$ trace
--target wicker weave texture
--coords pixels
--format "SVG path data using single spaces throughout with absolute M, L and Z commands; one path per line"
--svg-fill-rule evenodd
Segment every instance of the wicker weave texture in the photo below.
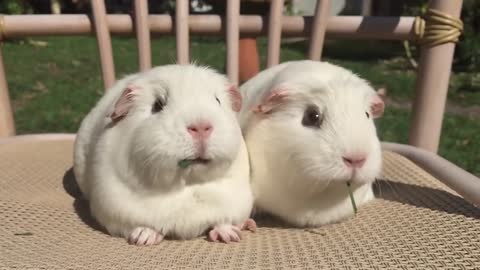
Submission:
M 80 199 L 71 171 L 73 143 L 69 141 L 42 141 L 0 146 L 0 269 L 480 269 L 480 211 L 403 157 L 392 153 L 384 153 L 384 175 L 375 185 L 377 199 L 360 209 L 356 217 L 340 223 L 311 230 L 289 228 L 269 218 L 258 219 L 259 228 L 256 233 L 245 233 L 241 243 L 225 244 L 208 242 L 204 238 L 188 241 L 165 240 L 160 245 L 152 247 L 139 247 L 128 245 L 123 239 L 111 237 L 103 232 L 90 217 L 86 203 Z

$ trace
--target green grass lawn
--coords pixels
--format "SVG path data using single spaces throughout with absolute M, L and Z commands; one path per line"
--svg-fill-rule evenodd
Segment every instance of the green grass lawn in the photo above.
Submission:
M 53 37 L 36 39 L 49 42 L 47 46 L 43 47 L 11 42 L 4 45 L 3 51 L 9 87 L 15 113 L 16 126 L 18 134 L 50 132 L 75 132 L 81 120 L 103 93 L 101 75 L 95 40 L 93 37 Z M 372 82 L 375 87 L 386 86 L 388 90 L 388 95 L 396 100 L 406 102 L 413 99 L 415 72 L 409 68 L 402 56 L 401 42 L 349 41 L 347 42 L 328 42 L 324 51 L 324 59 L 348 68 Z M 475 174 L 480 176 L 480 124 L 477 118 L 446 114 L 440 150 L 441 155 Z M 378 121 L 379 133 L 381 140 L 407 143 L 410 111 L 387 107 L 385 116 Z M 191 59 L 201 64 L 207 64 L 223 72 L 225 47 L 219 39 L 193 38 L 191 42 Z M 117 78 L 136 71 L 138 67 L 135 40 L 128 38 L 113 38 Z M 465 91 L 465 80 L 470 74 L 455 74 L 452 78 L 448 100 L 464 107 L 480 105 L 480 91 Z M 153 65 L 172 64 L 175 59 L 175 42 L 173 38 L 166 37 L 152 41 Z M 282 61 L 304 59 L 305 42 L 286 43 L 282 47 Z M 264 67 L 266 48 L 266 40 L 260 40 L 259 47 Z

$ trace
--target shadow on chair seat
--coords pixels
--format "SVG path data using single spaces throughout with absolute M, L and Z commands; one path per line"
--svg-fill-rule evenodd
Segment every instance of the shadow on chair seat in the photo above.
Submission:
M 376 198 L 380 198 L 386 200 L 406 204 L 417 207 L 425 208 L 436 211 L 444 212 L 450 214 L 461 215 L 472 218 L 480 219 L 480 210 L 459 196 L 443 190 L 427 187 L 411 184 L 401 183 L 383 179 L 378 179 L 374 185 L 374 191 Z

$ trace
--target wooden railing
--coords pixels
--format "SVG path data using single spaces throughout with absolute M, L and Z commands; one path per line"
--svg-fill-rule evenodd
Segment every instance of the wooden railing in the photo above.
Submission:
M 16 37 L 46 35 L 73 35 L 96 34 L 101 62 L 101 68 L 105 88 L 110 87 L 115 81 L 114 64 L 110 34 L 128 35 L 137 34 L 139 56 L 139 70 L 145 70 L 151 67 L 150 36 L 154 34 L 168 34 L 176 36 L 177 46 L 177 62 L 181 64 L 189 62 L 189 35 L 226 35 L 227 57 L 226 73 L 233 82 L 238 83 L 239 63 L 239 37 L 241 33 L 251 36 L 268 36 L 267 67 L 279 64 L 280 54 L 280 43 L 282 36 L 298 36 L 310 38 L 310 45 L 305 57 L 320 61 L 325 37 L 336 38 L 421 41 L 422 46 L 416 82 L 416 94 L 410 131 L 410 144 L 433 152 L 437 151 L 440 138 L 454 49 L 456 40 L 445 38 L 450 33 L 462 31 L 458 18 L 462 7 L 462 0 L 431 0 L 428 9 L 444 16 L 440 19 L 431 18 L 395 17 L 329 16 L 330 0 L 318 0 L 314 16 L 282 16 L 283 0 L 271 0 L 270 16 L 240 15 L 240 0 L 228 0 L 226 16 L 210 15 L 188 15 L 189 0 L 176 0 L 176 16 L 164 15 L 148 15 L 148 8 L 146 0 L 134 0 L 134 17 L 127 15 L 107 15 L 104 1 L 92 0 L 93 20 L 87 15 L 8 15 L 0 16 L 0 41 L 6 37 Z M 0 136 L 11 136 L 15 134 L 14 124 L 3 64 L 2 52 L 0 50 Z M 439 42 L 422 42 L 433 38 Z

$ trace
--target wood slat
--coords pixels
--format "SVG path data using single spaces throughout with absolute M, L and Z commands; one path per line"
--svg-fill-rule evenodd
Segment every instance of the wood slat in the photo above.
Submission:
M 227 4 L 227 31 L 226 35 L 227 59 L 227 74 L 232 83 L 238 86 L 239 68 L 239 24 L 240 4 L 240 0 L 229 0 Z
M 350 16 L 330 16 L 327 25 L 327 34 L 329 38 L 365 39 L 386 40 L 417 40 L 416 36 L 413 30 L 414 17 L 372 17 Z M 5 29 L 6 36 L 11 38 L 28 36 L 65 35 L 85 35 L 95 33 L 88 15 L 81 15 L 71 14 L 69 15 L 4 15 Z M 216 15 L 191 15 L 189 19 L 190 33 L 203 36 L 208 35 L 220 36 L 226 32 L 220 16 Z M 289 37 L 308 37 L 312 30 L 313 16 L 283 16 L 282 21 L 282 36 Z M 241 15 L 239 19 L 240 33 L 249 37 L 264 36 L 268 33 L 268 18 L 258 15 Z M 131 16 L 119 14 L 109 14 L 106 19 L 111 35 L 131 35 L 134 31 Z M 153 14 L 148 17 L 151 34 L 175 35 L 174 20 L 170 15 Z
M 151 68 L 151 47 L 150 30 L 148 20 L 148 2 L 145 0 L 134 0 L 135 18 L 135 26 L 137 38 L 139 69 L 141 71 L 147 70 Z
M 176 36 L 177 58 L 177 63 L 182 64 L 189 64 L 189 20 L 188 22 L 189 16 L 189 0 L 176 0 L 176 15 L 175 20 Z
M 103 78 L 104 85 L 105 89 L 109 88 L 114 84 L 115 80 L 115 76 L 114 63 L 109 28 L 107 23 L 106 10 L 104 1 L 99 1 L 93 0 L 91 2 L 94 18 L 95 30 L 97 38 L 97 43 L 100 56 L 101 66 Z
M 11 136 L 15 135 L 15 128 L 12 108 L 10 103 L 10 99 L 7 85 L 2 53 L 1 36 L 0 38 L 0 137 L 4 137 Z
M 310 45 L 308 55 L 308 59 L 320 61 L 323 49 L 325 34 L 327 26 L 328 18 L 330 14 L 330 0 L 318 0 L 317 3 L 313 22 L 311 35 L 310 40 Z
M 432 47 L 424 46 L 421 47 L 416 79 L 416 91 L 413 106 L 409 142 L 412 145 L 432 152 L 437 153 L 439 145 L 448 92 L 449 82 L 455 47 L 455 43 L 447 43 Z M 448 14 L 455 18 L 459 18 L 461 13 L 462 5 L 462 1 L 440 0 L 433 0 L 429 2 L 429 8 Z
M 268 44 L 267 63 L 267 67 L 271 67 L 279 63 L 280 59 L 280 49 L 282 29 L 282 20 L 284 0 L 272 0 L 270 6 L 269 22 L 268 35 Z

